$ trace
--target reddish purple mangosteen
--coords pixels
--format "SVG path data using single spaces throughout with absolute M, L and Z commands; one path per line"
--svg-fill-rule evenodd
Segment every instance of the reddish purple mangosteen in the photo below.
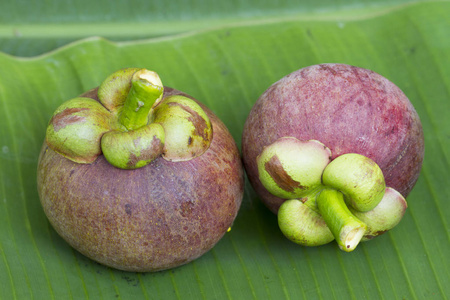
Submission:
M 264 92 L 252 108 L 244 127 L 242 142 L 243 162 L 251 184 L 269 209 L 278 215 L 278 222 L 281 230 L 287 238 L 301 245 L 316 246 L 336 240 L 340 248 L 351 252 L 361 240 L 369 240 L 392 228 L 399 223 L 407 207 L 406 198 L 416 183 L 420 172 L 424 155 L 424 142 L 422 126 L 418 114 L 404 93 L 394 84 L 382 76 L 370 70 L 342 64 L 320 64 L 298 70 L 277 81 Z
M 191 97 L 175 89 L 164 87 L 158 75 L 154 72 L 143 69 L 129 68 L 114 72 L 97 88 L 64 103 L 56 110 L 48 125 L 45 141 L 40 154 L 38 168 L 38 190 L 42 205 L 50 222 L 59 234 L 74 248 L 95 261 L 117 269 L 140 272 L 161 270 L 175 267 L 192 261 L 211 249 L 229 229 L 235 219 L 243 197 L 244 176 L 240 155 L 233 138 L 223 123 L 206 107 Z

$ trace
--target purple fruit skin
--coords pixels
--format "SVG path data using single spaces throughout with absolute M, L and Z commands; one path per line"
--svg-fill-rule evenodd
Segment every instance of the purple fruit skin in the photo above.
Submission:
M 188 161 L 178 162 L 169 162 L 160 157 L 145 167 L 133 170 L 126 170 L 115 168 L 101 154 L 93 164 L 78 164 L 67 159 L 50 149 L 44 142 L 39 159 L 38 172 L 38 190 L 43 208 L 50 222 L 58 233 L 73 247 L 83 254 L 105 265 L 122 270 L 139 272 L 156 271 L 172 268 L 185 264 L 199 257 L 212 248 L 228 230 L 237 215 L 243 197 L 244 181 L 244 173 L 238 149 L 231 135 L 223 123 L 208 109 L 199 103 L 208 115 L 213 125 L 213 138 L 209 149 L 201 156 Z M 165 96 L 176 94 L 187 95 L 171 88 L 165 88 Z M 95 89 L 81 95 L 98 100 Z
M 394 84 L 382 76 L 370 70 L 342 64 L 320 64 L 298 70 L 282 78 L 267 89 L 256 102 L 249 114 L 244 127 L 242 141 L 242 152 L 244 165 L 251 184 L 269 209 L 276 214 L 284 200 L 270 194 L 262 185 L 258 178 L 256 159 L 264 147 L 285 136 L 291 136 L 303 140 L 315 139 L 325 144 L 333 153 L 332 159 L 346 153 L 358 153 L 373 159 L 382 169 L 387 185 L 397 190 L 406 198 L 416 183 L 421 169 L 424 155 L 424 140 L 422 126 L 418 115 L 413 106 L 403 92 Z

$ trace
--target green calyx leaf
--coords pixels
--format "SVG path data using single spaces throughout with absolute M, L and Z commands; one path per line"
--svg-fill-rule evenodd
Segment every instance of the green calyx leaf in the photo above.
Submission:
M 320 214 L 303 202 L 304 200 L 308 201 L 308 199 L 303 199 L 301 200 L 295 199 L 286 200 L 280 207 L 278 211 L 278 225 L 283 234 L 290 240 L 303 246 L 318 246 L 326 244 L 334 240 L 334 236 L 328 227 L 325 221 Z
M 101 153 L 100 143 L 102 135 L 106 132 L 110 130 L 109 113 L 100 103 L 92 99 L 79 97 L 68 101 L 59 106 L 54 113 L 50 121 L 46 131 L 46 141 L 50 148 L 67 158 L 79 163 L 92 163 Z
M 365 212 L 358 211 L 351 207 L 349 208 L 353 215 L 363 222 L 367 225 L 367 231 L 361 241 L 366 241 L 372 239 L 388 231 L 396 226 L 400 222 L 404 215 L 408 205 L 404 197 L 399 192 L 392 188 L 388 187 L 385 191 L 383 198 L 375 208 L 369 211 Z
M 124 169 L 133 169 L 143 167 L 162 155 L 166 159 L 175 161 L 192 159 L 201 155 L 208 149 L 212 138 L 212 126 L 208 117 L 201 107 L 194 100 L 181 96 L 174 96 L 168 97 L 167 101 L 162 101 L 164 88 L 157 73 L 145 69 L 127 68 L 115 72 L 106 78 L 99 87 L 97 93 L 98 101 L 90 98 L 79 97 L 65 102 L 56 110 L 47 128 L 46 141 L 49 147 L 72 161 L 79 163 L 93 163 L 101 153 L 114 166 Z
M 382 171 L 376 163 L 363 155 L 352 153 L 342 155 L 330 162 L 331 151 L 324 145 L 318 141 L 312 140 L 303 142 L 293 137 L 282 137 L 266 147 L 257 158 L 257 163 L 260 181 L 269 192 L 276 196 L 287 200 L 280 207 L 278 213 L 278 221 L 280 229 L 287 238 L 301 245 L 308 246 L 315 246 L 330 242 L 335 239 L 341 249 L 347 252 L 353 251 L 361 240 L 368 240 L 394 227 L 401 220 L 407 205 L 403 197 L 393 189 L 386 187 Z
M 320 142 L 313 140 L 303 142 L 293 137 L 283 137 L 263 149 L 262 153 L 257 158 L 257 162 L 259 174 L 259 179 L 269 192 L 278 197 L 286 199 L 300 198 L 308 194 L 313 190 L 321 187 L 321 177 L 324 169 L 331 160 L 331 151 Z
M 97 92 L 99 100 L 109 111 L 114 111 L 118 110 L 122 108 L 126 100 L 132 84 L 131 81 L 134 74 L 138 71 L 143 69 L 133 68 L 126 68 L 117 71 L 109 75 L 100 85 Z
M 101 141 L 101 148 L 104 156 L 111 164 L 119 168 L 126 169 L 134 169 L 142 167 L 148 164 L 162 154 L 164 145 L 165 137 L 164 130 L 160 124 L 150 124 L 132 131 L 125 132 L 119 131 L 111 131 L 105 134 Z
M 163 155 L 166 160 L 173 161 L 183 161 L 192 159 L 201 155 L 208 149 L 211 141 L 213 132 L 211 123 L 208 117 L 202 108 L 193 100 L 181 95 L 174 95 L 166 98 L 156 107 L 153 116 L 153 122 L 160 124 L 164 127 L 166 138 Z
M 383 197 L 384 193 L 386 187 L 383 174 L 379 166 L 371 159 L 359 154 L 353 153 L 349 153 L 340 156 L 333 160 L 325 169 L 323 173 L 323 183 L 340 191 L 346 195 L 346 201 L 358 211 L 368 211 L 373 209 L 380 202 Z

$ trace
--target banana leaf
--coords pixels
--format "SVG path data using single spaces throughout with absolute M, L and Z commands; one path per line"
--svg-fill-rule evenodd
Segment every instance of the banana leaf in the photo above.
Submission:
M 159 1 L 140 7 L 128 7 L 141 2 L 118 1 L 117 8 L 104 10 L 108 3 L 102 0 L 86 9 L 87 1 L 72 3 L 58 1 L 39 9 L 36 3 L 29 6 L 12 1 L 4 3 L 0 18 L 0 170 L 0 299 L 202 299 L 446 299 L 450 294 L 450 209 L 446 203 L 450 197 L 450 118 L 450 1 L 347 2 L 319 1 L 298 5 L 293 2 L 247 1 L 208 5 L 199 0 L 197 9 L 190 7 L 194 1 L 182 2 Z M 111 72 L 124 67 L 141 67 L 158 71 L 165 85 L 185 91 L 209 106 L 226 124 L 239 146 L 244 122 L 253 104 L 268 86 L 285 75 L 302 67 L 325 62 L 345 63 L 374 70 L 397 84 L 410 99 L 420 116 L 425 134 L 425 161 L 417 184 L 407 199 L 409 207 L 401 223 L 391 231 L 371 241 L 361 244 L 351 253 L 341 252 L 335 243 L 313 248 L 302 247 L 287 240 L 278 229 L 276 217 L 262 203 L 247 181 L 241 208 L 232 228 L 213 249 L 192 263 L 170 270 L 153 273 L 132 273 L 115 270 L 96 263 L 73 250 L 51 227 L 40 205 L 36 184 L 37 160 L 47 124 L 53 112 L 60 103 L 96 86 Z

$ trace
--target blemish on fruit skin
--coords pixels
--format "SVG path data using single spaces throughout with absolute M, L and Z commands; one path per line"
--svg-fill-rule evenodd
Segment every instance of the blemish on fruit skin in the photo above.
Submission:
M 130 217 L 132 213 L 132 208 L 131 204 L 125 204 L 125 209 L 126 215 L 127 213 Z
M 199 115 L 199 113 L 187 106 L 179 103 L 173 102 L 168 102 L 169 106 L 178 106 L 180 107 L 191 115 L 188 119 L 194 126 L 195 130 L 195 135 L 199 136 L 204 140 L 209 140 L 208 133 L 208 126 L 206 121 L 203 117 Z
M 87 108 L 67 108 L 59 113 L 54 115 L 51 120 L 50 123 L 52 123 L 54 131 L 57 132 L 62 129 L 69 125 L 71 125 L 75 123 L 85 122 L 86 118 L 81 116 L 75 115 L 73 114 L 86 110 L 90 110 Z
M 128 166 L 134 166 L 140 161 L 152 160 L 159 156 L 162 151 L 164 145 L 159 138 L 155 135 L 152 140 L 151 144 L 146 148 L 141 150 L 140 156 L 136 156 L 134 153 L 130 153 L 130 156 L 128 160 Z M 136 141 L 141 138 L 137 138 L 139 139 L 134 140 L 136 146 Z
M 326 64 L 320 64 L 318 65 L 321 70 L 325 70 L 328 71 L 334 75 L 338 74 L 338 72 L 333 68 Z
M 180 209 L 180 215 L 186 218 L 187 218 L 191 217 L 193 212 L 194 212 L 195 207 L 195 203 L 191 201 L 186 201 L 182 203 L 181 202 Z
M 135 147 L 138 147 L 139 143 L 140 145 L 141 137 L 140 136 L 138 137 L 137 138 L 133 140 L 133 143 Z
M 373 234 L 367 235 L 365 237 L 366 239 L 370 239 L 369 240 L 381 235 L 387 232 L 387 230 L 380 230 L 382 231 L 378 231 L 371 233 Z
M 284 169 L 277 155 L 273 155 L 270 160 L 266 162 L 264 166 L 269 175 L 270 175 L 278 186 L 282 189 L 289 192 L 293 192 L 295 188 L 302 188 L 300 182 L 294 180 Z

